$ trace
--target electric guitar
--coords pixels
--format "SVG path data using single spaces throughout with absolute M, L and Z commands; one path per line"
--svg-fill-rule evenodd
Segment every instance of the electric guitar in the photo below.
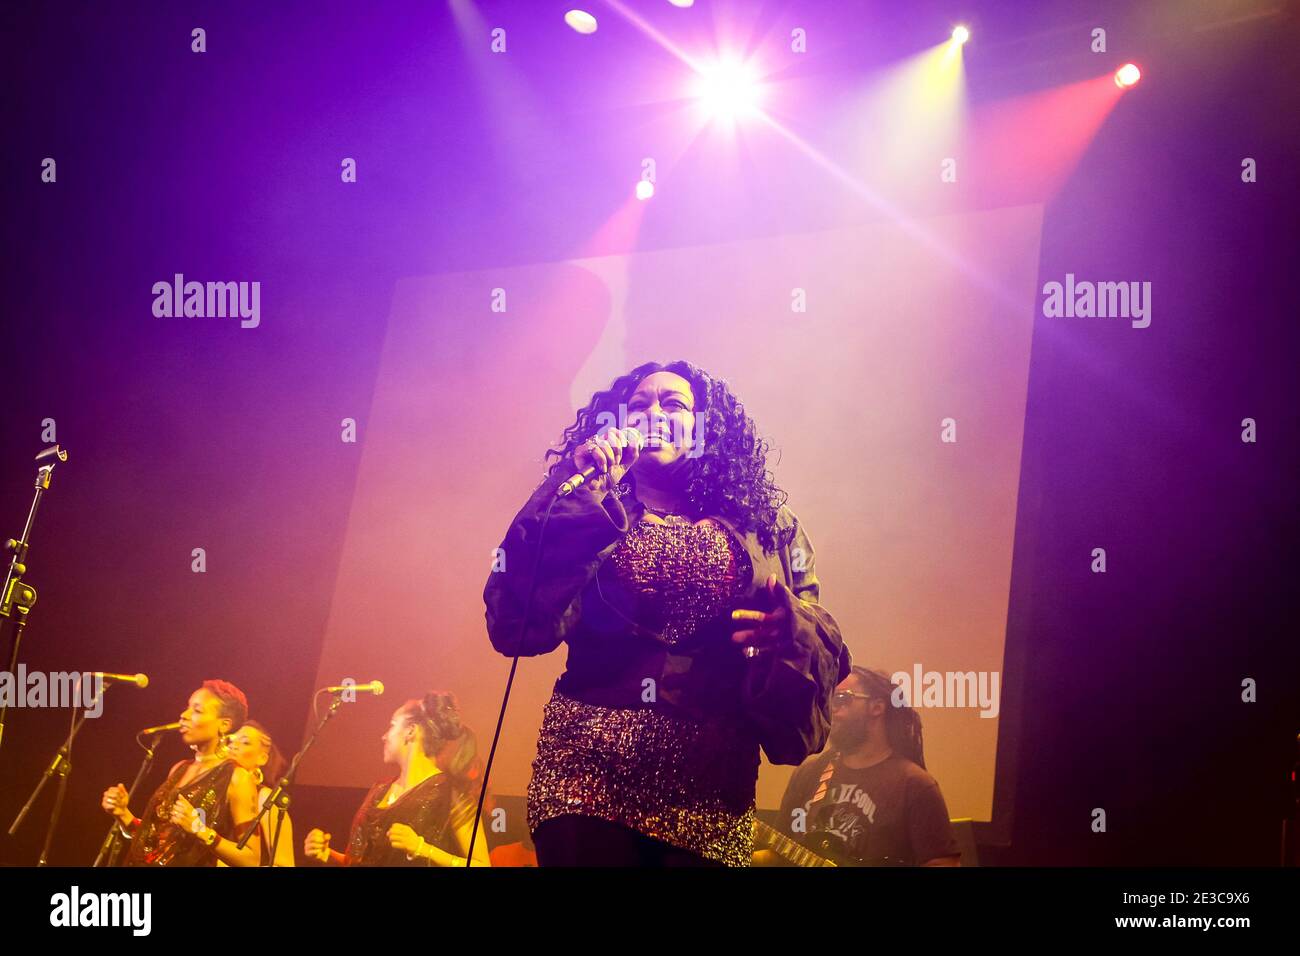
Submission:
M 843 848 L 835 838 L 827 834 L 812 834 L 812 841 L 816 851 L 794 840 L 772 827 L 756 819 L 754 823 L 754 841 L 756 849 L 771 849 L 783 859 L 799 867 L 827 867 L 851 866 L 855 863 L 844 853 Z

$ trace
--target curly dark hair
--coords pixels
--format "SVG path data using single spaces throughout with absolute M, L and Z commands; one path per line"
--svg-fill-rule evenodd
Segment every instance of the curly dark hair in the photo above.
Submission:
M 696 441 L 701 443 L 702 453 L 686 460 L 685 500 L 695 519 L 714 514 L 727 519 L 744 532 L 755 532 L 764 550 L 771 554 L 780 547 L 776 516 L 788 497 L 776 484 L 767 466 L 768 443 L 758 436 L 756 426 L 725 382 L 688 362 L 679 360 L 665 364 L 650 361 L 615 379 L 609 388 L 596 393 L 586 407 L 579 410 L 573 424 L 564 430 L 558 449 L 549 449 L 545 456 L 559 459 L 550 466 L 549 475 L 553 478 L 581 444 L 617 417 L 621 405 L 625 405 L 642 380 L 655 372 L 668 371 L 689 380 L 696 399 Z M 635 484 L 631 474 L 624 480 Z

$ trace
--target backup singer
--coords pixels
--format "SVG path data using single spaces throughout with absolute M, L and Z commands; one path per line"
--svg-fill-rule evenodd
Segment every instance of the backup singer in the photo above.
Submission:
M 117 818 L 120 832 L 131 843 L 123 866 L 214 867 L 219 859 L 232 866 L 258 866 L 260 859 L 260 842 L 255 835 L 241 851 L 235 843 L 257 814 L 256 789 L 253 776 L 227 757 L 223 738 L 247 719 L 247 700 L 240 689 L 223 680 L 208 680 L 192 694 L 180 718 L 180 735 L 194 752 L 194 759 L 176 763 L 161 786 L 153 794 L 140 818 L 135 818 L 127 806 L 127 790 L 120 783 L 104 792 L 101 804 L 106 812 Z
M 306 855 L 320 862 L 351 866 L 465 866 L 476 807 L 478 766 L 474 734 L 463 726 L 454 696 L 433 691 L 420 700 L 410 700 L 395 712 L 383 740 L 384 761 L 399 765 L 398 777 L 376 784 L 367 795 L 353 821 L 346 854 L 330 848 L 331 835 L 317 828 L 310 831 L 303 844 Z M 481 824 L 474 848 L 473 866 L 490 866 L 486 839 Z
M 541 865 L 749 865 L 760 745 L 774 763 L 797 764 L 826 744 L 832 691 L 851 666 L 834 618 L 821 606 L 810 541 L 767 470 L 767 445 L 726 383 L 685 362 L 643 364 L 596 394 L 565 431 L 548 476 L 515 518 L 502 543 L 505 566 L 489 576 L 484 595 L 490 641 L 501 654 L 539 655 L 568 643 L 567 667 L 546 707 L 528 794 L 528 821 Z M 534 586 L 533 570 L 541 521 L 561 482 L 592 464 L 599 475 L 554 505 Z M 634 435 L 606 424 L 617 420 L 646 438 L 642 449 Z M 736 609 L 747 610 L 751 624 L 733 623 Z
M 228 753 L 233 760 L 253 776 L 257 789 L 257 808 L 259 813 L 274 790 L 265 783 L 278 784 L 286 766 L 286 762 L 265 727 L 255 720 L 248 720 L 228 738 Z M 288 813 L 274 806 L 262 818 L 259 829 L 262 850 L 260 866 L 272 865 L 268 863 L 273 843 L 275 847 L 275 867 L 291 867 L 295 865 L 292 823 Z M 277 821 L 280 828 L 277 844 L 276 831 Z

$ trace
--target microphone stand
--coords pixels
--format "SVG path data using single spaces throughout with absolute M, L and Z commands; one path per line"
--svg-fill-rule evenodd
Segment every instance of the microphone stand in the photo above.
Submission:
M 67 453 L 56 444 L 40 452 L 35 459 L 39 464 L 35 485 L 35 494 L 20 538 L 7 540 L 5 548 L 13 553 L 0 596 L 0 631 L 7 623 L 12 633 L 9 672 L 16 673 L 21 640 L 28 613 L 36 599 L 36 590 L 22 581 L 22 575 L 27 571 L 26 561 L 29 548 L 29 537 L 43 493 L 49 488 L 51 475 L 56 462 L 67 460 Z M 0 743 L 3 739 L 4 725 L 7 703 L 0 703 Z
M 75 714 L 69 734 L 40 779 L 31 795 L 16 817 L 8 831 L 9 836 L 13 836 L 19 828 L 50 778 L 57 775 L 59 779 L 55 802 L 47 828 L 45 839 L 37 866 L 42 867 L 47 865 L 50 846 L 59 821 L 71 770 L 70 753 L 74 739 L 87 718 L 83 709 L 80 714 Z M 102 697 L 109 684 L 105 683 L 98 689 L 89 709 L 98 709 L 94 706 Z
M 288 791 L 292 785 L 300 762 L 314 743 L 327 722 L 336 714 L 342 702 L 341 696 L 335 694 L 329 708 L 301 749 L 294 757 L 288 769 L 274 790 L 260 808 L 257 816 L 237 843 L 238 849 L 243 850 L 253 834 L 258 832 L 262 820 L 274 805 L 281 810 L 281 816 L 277 818 L 269 854 L 270 866 L 274 867 L 283 814 L 287 812 L 290 802 Z
M 115 818 L 111 824 L 92 867 L 114 866 L 123 842 L 119 836 L 118 822 Z M 140 768 L 128 792 L 127 806 L 129 805 L 141 783 L 151 768 L 154 760 L 156 749 L 164 732 L 159 731 L 152 735 L 146 744 L 141 744 L 145 752 Z
M 1300 867 L 1300 827 L 1296 826 L 1300 823 L 1300 756 L 1298 756 L 1289 773 L 1287 805 L 1282 822 L 1282 834 L 1280 866 L 1285 867 Z M 1296 739 L 1296 744 L 1300 749 L 1300 734 Z

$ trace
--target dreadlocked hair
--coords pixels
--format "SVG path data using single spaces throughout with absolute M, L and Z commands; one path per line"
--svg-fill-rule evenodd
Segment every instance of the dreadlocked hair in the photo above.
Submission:
M 921 717 L 908 703 L 900 686 L 895 684 L 890 676 L 884 672 L 854 665 L 851 671 L 860 679 L 865 692 L 886 702 L 885 719 L 887 735 L 891 749 L 925 769 Z
M 768 442 L 758 436 L 756 426 L 725 382 L 684 360 L 667 363 L 648 362 L 615 379 L 608 389 L 595 393 L 588 405 L 578 411 L 574 423 L 564 430 L 558 446 L 547 451 L 546 458 L 556 457 L 547 474 L 553 478 L 583 443 L 612 423 L 622 424 L 618 416 L 642 380 L 657 371 L 673 372 L 689 381 L 696 400 L 695 440 L 699 455 L 685 459 L 686 476 L 684 494 L 690 516 L 698 519 L 711 514 L 727 519 L 744 532 L 754 532 L 765 551 L 772 554 L 786 543 L 777 530 L 777 515 L 787 498 L 767 468 Z M 623 480 L 635 486 L 634 475 L 630 472 Z
M 478 786 L 482 778 L 482 762 L 478 755 L 476 738 L 472 730 L 462 724 L 459 704 L 451 692 L 430 691 L 421 698 L 407 701 L 399 711 L 408 725 L 421 728 L 422 748 L 426 756 L 434 756 L 449 743 L 455 743 L 448 765 L 442 768 L 451 781 L 456 795 L 451 812 L 451 823 L 456 829 L 466 825 L 473 819 L 476 810 Z

